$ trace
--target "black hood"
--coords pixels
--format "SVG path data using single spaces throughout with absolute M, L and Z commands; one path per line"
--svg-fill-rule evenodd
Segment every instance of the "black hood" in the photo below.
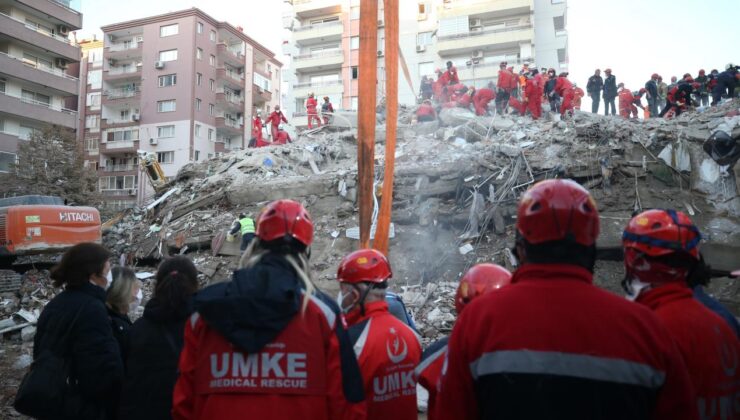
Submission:
M 146 303 L 143 315 L 143 317 L 156 323 L 169 323 L 180 322 L 188 318 L 193 313 L 193 304 L 191 298 L 186 304 L 175 307 L 171 305 L 165 305 L 156 297 L 154 297 Z
M 301 302 L 301 285 L 292 267 L 280 255 L 266 254 L 256 266 L 246 269 L 241 269 L 234 272 L 232 281 L 211 286 L 198 293 L 195 298 L 195 309 L 209 326 L 224 336 L 227 340 L 248 353 L 258 352 L 275 338 L 288 324 L 299 310 Z

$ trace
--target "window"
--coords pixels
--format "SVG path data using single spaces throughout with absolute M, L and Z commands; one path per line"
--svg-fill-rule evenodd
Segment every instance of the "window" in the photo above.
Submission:
M 211 30 L 209 35 L 210 41 L 215 43 L 217 38 L 217 35 L 215 30 Z
M 87 75 L 87 82 L 91 87 L 91 89 L 102 89 L 102 70 L 90 70 Z
M 558 60 L 559 63 L 565 63 L 566 61 L 566 50 L 563 48 L 557 50 Z
M 196 110 L 199 111 L 201 110 L 201 104 L 202 102 L 200 98 L 196 98 L 195 103 Z
M 139 131 L 136 129 L 132 130 L 130 129 L 126 130 L 106 131 L 106 142 L 126 141 L 130 141 L 139 140 Z
M 358 108 L 358 97 L 351 97 L 351 109 L 353 110 L 357 110 Z
M 215 67 L 216 63 L 216 57 L 214 55 L 210 55 L 209 60 L 209 64 L 213 67 Z
M 214 92 L 215 90 L 215 80 L 211 79 L 209 79 L 209 86 L 211 91 Z
M 0 92 L 5 93 L 6 89 L 6 81 L 4 79 L 0 79 Z
M 177 60 L 178 56 L 178 50 L 176 49 L 171 50 L 160 51 L 159 54 L 159 61 L 165 62 L 169 61 L 173 61 Z
M 87 115 L 86 117 L 85 124 L 85 128 L 90 129 L 94 129 L 99 127 L 99 122 L 100 116 L 98 115 Z
M 200 153 L 200 151 L 196 150 L 194 152 L 194 159 L 195 161 L 199 161 Z
M 427 46 L 432 44 L 432 32 L 428 31 L 429 32 L 421 32 L 417 34 L 417 46 Z
M 166 164 L 170 164 L 174 162 L 174 151 L 169 151 L 165 152 L 157 152 L 157 159 L 159 163 Z
M 0 172 L 10 172 L 16 160 L 16 155 L 11 153 L 0 152 Z
M 356 20 L 360 18 L 360 6 L 351 6 L 350 11 L 350 19 L 352 20 Z
M 565 33 L 565 16 L 564 15 L 560 16 L 557 16 L 553 17 L 553 21 L 554 25 L 555 33 L 557 36 L 566 34 Z
M 200 47 L 196 48 L 196 57 L 198 60 L 202 60 L 203 51 Z
M 172 25 L 168 25 L 162 26 L 160 28 L 160 37 L 165 37 L 175 35 L 177 35 L 179 31 L 179 25 L 177 24 L 170 24 Z
M 566 0 L 551 0 L 551 4 L 560 4 L 565 3 Z
M 173 125 L 167 125 L 165 126 L 158 126 L 157 129 L 157 137 L 160 138 L 171 138 L 175 136 L 175 126 Z
M 209 128 L 208 131 L 208 139 L 209 141 L 213 140 L 213 138 L 214 130 Z
M 200 73 L 196 73 L 196 83 L 199 87 L 202 83 L 202 74 Z
M 102 62 L 103 57 L 103 53 L 102 49 L 98 48 L 94 49 L 88 50 L 88 54 L 87 58 L 89 63 L 96 63 L 93 65 L 100 65 Z
M 358 79 L 358 68 L 357 66 L 353 66 L 351 67 L 352 75 L 352 79 Z
M 215 114 L 215 108 L 214 104 L 209 104 L 209 115 L 214 116 Z
M 87 96 L 87 106 L 93 108 L 99 108 L 101 104 L 101 93 L 89 93 Z
M 429 11 L 429 5 L 426 3 L 418 3 L 418 12 L 417 19 L 418 21 L 422 21 L 427 19 L 427 14 Z
M 201 125 L 199 124 L 195 124 L 195 137 L 200 137 Z
M 167 75 L 159 76 L 158 81 L 159 79 L 159 87 L 163 87 L 172 86 L 176 85 L 176 74 L 171 74 Z
M 34 135 L 40 135 L 42 130 L 32 127 L 21 124 L 19 130 L 19 138 L 26 140 L 30 140 Z
M 157 104 L 157 112 L 161 113 L 166 112 L 174 112 L 176 109 L 176 101 L 174 100 L 166 100 L 162 101 L 158 101 Z
M 196 29 L 197 33 L 199 34 L 203 33 L 203 23 L 201 22 L 197 22 Z
M 420 77 L 427 76 L 433 76 L 434 74 L 434 62 L 420 62 L 419 65 L 419 75 Z
M 25 64 L 35 68 L 45 68 L 49 69 L 52 68 L 52 64 L 51 60 L 40 57 L 35 56 L 35 55 L 24 52 L 23 55 L 23 60 L 22 60 Z
M 350 38 L 350 48 L 353 50 L 359 49 L 359 36 L 354 36 Z
M 22 93 L 21 97 L 24 102 L 28 102 L 39 105 L 49 106 L 50 102 L 50 98 L 49 96 L 34 92 L 26 89 L 22 89 L 21 93 Z

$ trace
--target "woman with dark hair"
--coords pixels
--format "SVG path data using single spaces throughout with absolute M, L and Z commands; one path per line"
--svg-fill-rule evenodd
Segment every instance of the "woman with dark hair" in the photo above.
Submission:
M 60 263 L 52 269 L 50 275 L 55 287 L 65 287 L 63 291 L 51 300 L 43 310 L 37 324 L 37 332 L 34 338 L 34 360 L 45 350 L 50 350 L 64 358 L 69 367 L 68 388 L 65 392 L 65 412 L 53 418 L 66 419 L 102 419 L 115 417 L 108 410 L 114 398 L 118 394 L 123 373 L 123 368 L 118 345 L 113 335 L 105 303 L 107 279 L 110 272 L 109 251 L 95 243 L 82 243 L 70 248 L 64 255 Z
M 196 267 L 186 256 L 175 256 L 162 262 L 157 271 L 153 297 L 145 305 L 143 316 L 134 323 L 129 334 L 129 355 L 127 361 L 127 372 L 124 382 L 119 411 L 119 419 L 170 419 L 173 389 L 177 378 L 177 367 L 180 351 L 183 345 L 183 334 L 185 322 L 192 312 L 192 297 L 198 288 Z

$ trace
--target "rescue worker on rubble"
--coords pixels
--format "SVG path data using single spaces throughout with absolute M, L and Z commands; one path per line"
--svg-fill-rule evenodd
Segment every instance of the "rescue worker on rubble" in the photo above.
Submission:
M 494 87 L 493 82 L 488 82 L 487 87 L 475 90 L 473 97 L 473 104 L 475 109 L 476 115 L 480 116 L 489 115 L 488 105 L 492 100 L 496 99 L 496 103 L 498 107 L 498 101 L 497 96 L 493 89 Z
M 424 75 L 420 83 L 420 96 L 422 101 L 426 99 L 431 99 L 433 92 L 433 83 L 431 79 L 426 75 Z
M 256 238 L 242 256 L 231 280 L 206 287 L 194 299 L 195 312 L 185 327 L 184 346 L 180 359 L 178 378 L 173 397 L 173 419 L 240 419 L 245 417 L 279 419 L 364 419 L 366 414 L 360 372 L 335 302 L 314 287 L 308 271 L 309 248 L 313 241 L 313 221 L 301 204 L 291 200 L 281 200 L 270 203 L 257 218 Z
M 530 76 L 526 85 L 524 97 L 527 104 L 527 107 L 533 119 L 536 120 L 541 117 L 542 107 L 542 100 L 544 89 L 542 77 L 536 68 L 535 68 L 530 71 Z
M 573 111 L 573 103 L 574 95 L 573 88 L 571 83 L 567 77 L 569 73 L 567 72 L 563 72 L 558 76 L 554 91 L 554 92 L 564 99 L 560 107 L 561 117 L 564 117 L 567 112 L 572 115 Z M 551 95 L 553 94 L 551 91 Z
M 609 115 L 610 109 L 611 107 L 611 115 L 616 115 L 615 100 L 618 91 L 617 88 L 616 77 L 612 74 L 612 70 L 609 68 L 605 69 L 606 78 L 604 81 L 603 93 L 603 97 L 605 105 L 605 115 Z
M 333 118 L 334 109 L 329 97 L 325 96 L 323 99 L 322 107 L 321 111 L 323 120 L 325 125 L 328 125 Z
M 439 67 L 435 71 L 437 78 L 433 85 L 433 89 L 435 98 L 439 103 L 443 103 L 447 102 L 448 98 L 446 94 L 446 88 L 449 84 L 449 76 L 447 72 L 443 72 Z
M 684 363 L 667 330 L 652 312 L 592 284 L 599 224 L 597 204 L 585 189 L 573 181 L 557 179 L 538 182 L 523 195 L 518 206 L 516 225 L 516 251 L 520 264 L 509 286 L 476 299 L 457 319 L 448 344 L 447 366 L 436 402 L 436 417 L 447 419 L 525 418 L 530 419 L 698 419 L 693 402 L 695 398 Z
M 545 85 L 544 91 L 546 96 L 546 98 L 549 102 L 551 112 L 556 113 L 560 113 L 560 97 L 555 91 L 555 87 L 557 80 L 556 72 L 552 67 L 548 71 L 548 79 Z
M 420 361 L 421 351 L 419 338 L 414 330 L 388 312 L 388 304 L 385 299 L 388 282 L 392 275 L 390 266 L 385 256 L 377 250 L 369 249 L 361 249 L 344 257 L 338 269 L 337 278 L 339 282 L 340 290 L 337 300 L 345 316 L 349 331 L 350 339 L 359 363 L 368 404 L 367 420 L 417 420 L 416 385 L 414 370 Z
M 263 127 L 263 123 L 261 118 L 261 114 L 258 110 L 254 115 L 252 123 L 252 137 L 255 142 L 260 142 L 263 140 L 262 133 Z
M 288 123 L 288 121 L 284 114 L 281 111 L 279 105 L 275 105 L 274 110 L 269 116 L 265 122 L 266 123 L 271 123 L 271 134 L 273 142 L 277 136 L 278 128 L 281 122 Z
M 632 118 L 637 119 L 638 117 L 638 108 L 643 109 L 644 119 L 650 118 L 650 112 L 642 105 L 641 101 L 642 97 L 648 91 L 644 88 L 642 88 L 638 91 L 632 91 L 633 100 L 630 106 L 630 110 L 632 114 Z
M 448 84 L 453 85 L 460 83 L 456 67 L 453 65 L 452 61 L 447 61 L 446 64 L 447 71 L 445 72 L 448 83 Z
M 579 87 L 578 87 L 576 83 L 573 83 L 573 87 L 574 97 L 573 101 L 574 107 L 575 110 L 579 110 L 581 109 L 581 105 L 582 99 L 585 95 L 585 92 Z
M 512 80 L 514 79 L 514 75 L 510 70 L 506 68 L 507 62 L 505 61 L 500 63 L 500 68 L 498 72 L 496 99 L 495 101 L 497 113 L 504 114 L 505 109 L 512 92 Z
M 240 250 L 244 252 L 255 236 L 255 224 L 253 219 L 249 217 L 244 213 L 240 213 L 238 219 L 234 221 L 230 230 L 227 234 L 234 236 L 241 231 L 242 240 L 241 238 Z
M 472 103 L 472 99 L 475 93 L 475 88 L 471 85 L 466 91 L 462 90 L 459 92 L 461 93 L 457 100 L 457 106 L 464 109 L 469 110 Z
M 639 214 L 630 220 L 623 234 L 625 277 L 623 284 L 628 298 L 651 309 L 665 326 L 673 338 L 682 356 L 697 395 L 693 409 L 700 419 L 719 418 L 735 418 L 737 414 L 737 398 L 740 393 L 740 370 L 738 364 L 740 353 L 740 342 L 735 334 L 723 320 L 695 299 L 689 286 L 692 277 L 708 277 L 708 269 L 699 251 L 701 236 L 699 231 L 687 215 L 679 211 L 653 209 Z
M 666 117 L 666 114 L 673 109 L 673 114 L 676 116 L 680 115 L 687 107 L 691 102 L 691 95 L 694 89 L 693 84 L 693 80 L 689 75 L 680 82 L 676 83 L 674 87 L 669 90 L 665 106 L 659 115 L 661 117 Z
M 592 100 L 592 113 L 596 114 L 598 111 L 600 101 L 601 93 L 603 89 L 604 85 L 602 77 L 600 75 L 600 69 L 596 69 L 593 76 L 589 78 L 587 83 L 586 90 L 591 98 Z
M 306 101 L 306 106 L 308 122 L 308 130 L 313 128 L 312 122 L 315 120 L 317 123 L 318 127 L 321 127 L 321 120 L 318 115 L 317 110 L 318 104 L 313 92 L 310 92 Z
M 292 142 L 292 140 L 288 132 L 284 130 L 284 126 L 281 124 L 278 128 L 277 138 L 275 139 L 274 144 L 279 145 L 285 145 Z
M 425 99 L 419 106 L 416 111 L 417 121 L 420 122 L 426 122 L 433 121 L 437 119 L 437 115 L 435 110 L 431 103 L 431 100 Z
M 493 264 L 485 263 L 472 266 L 460 280 L 456 293 L 454 302 L 456 311 L 459 317 L 465 307 L 475 299 L 481 296 L 510 284 L 511 280 L 511 273 L 503 267 Z M 442 375 L 443 367 L 446 356 L 449 336 L 444 336 L 428 346 L 422 354 L 421 361 L 415 370 L 415 375 L 419 384 L 429 392 L 427 409 L 427 420 L 436 420 L 435 405 L 438 386 Z
M 624 83 L 618 83 L 619 113 L 620 116 L 626 119 L 630 119 L 630 108 L 634 99 L 634 97 L 629 89 L 625 88 Z
M 712 94 L 713 99 L 711 105 L 714 106 L 718 104 L 723 97 L 733 98 L 735 94 L 735 90 L 740 84 L 740 72 L 738 71 L 738 67 L 732 64 L 728 64 L 725 71 L 717 75 L 716 79 L 716 83 L 713 87 Z
M 695 93 L 695 99 L 699 106 L 709 106 L 709 92 L 707 89 L 707 85 L 709 80 L 704 69 L 700 69 L 697 76 L 694 80 L 700 85 L 698 90 Z
M 524 101 L 526 100 L 526 86 L 527 82 L 530 72 L 528 63 L 524 63 L 522 67 L 519 72 L 517 81 L 518 97 Z
M 653 73 L 649 81 L 645 83 L 646 95 L 648 106 L 650 116 L 654 118 L 658 116 L 658 102 L 659 98 L 658 91 L 658 80 L 660 76 L 656 73 Z
M 654 115 L 659 115 L 664 108 L 667 100 L 668 89 L 668 85 L 664 82 L 662 76 L 659 75 L 657 80 L 658 88 L 658 101 L 657 106 L 658 110 L 658 114 Z

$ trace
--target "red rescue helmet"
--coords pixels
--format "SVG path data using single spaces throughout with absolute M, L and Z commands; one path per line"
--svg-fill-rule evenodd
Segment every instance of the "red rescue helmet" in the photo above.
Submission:
M 383 283 L 393 276 L 388 259 L 379 251 L 372 249 L 362 249 L 353 252 L 344 257 L 339 266 L 337 274 L 337 278 L 340 283 L 358 284 L 359 283 Z
M 704 69 L 700 69 L 699 71 L 699 75 L 705 75 L 705 71 Z
M 643 94 L 647 92 L 646 88 L 642 88 L 639 90 L 639 94 Z
M 484 294 L 510 284 L 512 275 L 507 269 L 495 264 L 486 263 L 482 264 L 478 264 L 470 268 L 461 279 L 458 286 L 455 298 L 455 308 L 458 314 L 474 299 Z
M 673 210 L 665 210 L 653 209 L 641 213 L 631 219 L 623 233 L 623 245 L 625 249 L 631 248 L 652 257 L 659 257 L 678 252 L 683 252 L 698 260 L 699 256 L 698 246 L 701 239 L 700 233 L 689 217 L 682 212 Z
M 552 241 L 571 239 L 580 245 L 593 246 L 599 233 L 599 216 L 596 204 L 587 190 L 572 180 L 552 179 L 539 182 L 532 186 L 522 197 L 518 206 L 516 227 L 519 234 L 530 244 L 539 244 Z
M 313 238 L 313 223 L 309 214 L 301 204 L 295 201 L 286 199 L 272 202 L 265 207 L 257 218 L 256 229 L 255 235 L 261 240 L 267 242 L 285 238 L 293 238 L 307 247 L 311 245 Z

